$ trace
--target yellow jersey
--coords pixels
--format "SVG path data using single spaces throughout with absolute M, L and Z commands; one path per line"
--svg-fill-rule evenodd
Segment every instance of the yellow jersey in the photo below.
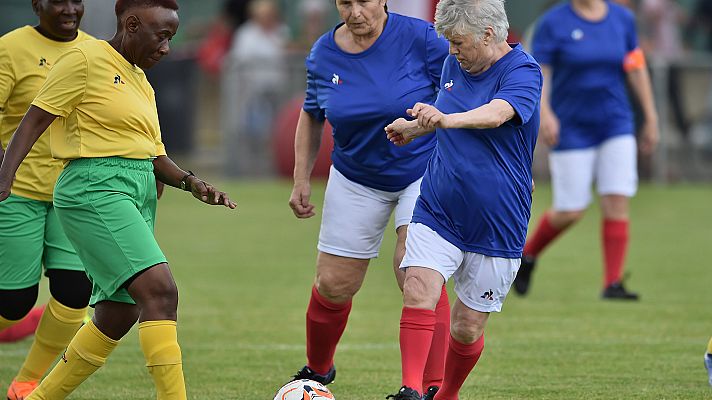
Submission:
M 8 33 L 0 38 L 0 142 L 5 149 L 11 138 L 30 105 L 45 81 L 50 70 L 61 55 L 79 43 L 93 38 L 79 30 L 77 38 L 69 42 L 54 41 L 45 37 L 29 25 Z M 63 167 L 63 162 L 52 158 L 50 151 L 50 135 L 43 134 L 18 169 L 12 188 L 14 194 L 36 200 L 51 201 L 55 182 Z
M 55 158 L 65 160 L 84 158 L 116 156 L 133 159 L 148 159 L 166 154 L 161 136 L 154 92 L 143 71 L 137 66 L 131 64 L 106 41 L 94 40 L 80 43 L 63 55 L 49 73 L 46 81 L 32 104 L 58 117 L 49 128 L 51 151 Z

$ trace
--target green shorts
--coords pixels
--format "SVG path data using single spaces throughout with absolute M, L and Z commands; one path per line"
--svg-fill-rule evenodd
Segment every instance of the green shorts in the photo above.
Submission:
M 66 236 L 59 222 L 54 208 L 51 202 L 35 200 L 11 194 L 6 200 L 0 203 L 0 290 L 12 290 L 28 288 L 39 283 L 42 273 L 43 266 L 47 269 L 57 269 L 77 271 L 84 271 L 83 265 Z
M 102 158 L 83 158 L 71 161 L 59 177 L 54 191 L 54 207 L 66 234 L 86 268 L 87 274 L 94 285 L 90 305 L 106 300 L 135 304 L 125 287 L 126 282 L 136 274 L 154 265 L 166 262 L 166 258 L 159 247 L 153 234 L 156 212 L 156 188 L 152 160 L 138 160 L 115 157 Z

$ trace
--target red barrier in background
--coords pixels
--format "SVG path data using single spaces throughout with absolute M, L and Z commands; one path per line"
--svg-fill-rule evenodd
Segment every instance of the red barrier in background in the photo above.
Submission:
M 298 97 L 288 102 L 278 113 L 272 129 L 272 147 L 275 163 L 275 170 L 280 177 L 292 179 L 295 158 L 294 155 L 294 137 L 297 124 L 304 99 L 303 97 Z M 332 129 L 329 123 L 325 122 L 320 149 L 313 170 L 312 177 L 327 178 L 331 162 L 330 157 L 333 146 Z

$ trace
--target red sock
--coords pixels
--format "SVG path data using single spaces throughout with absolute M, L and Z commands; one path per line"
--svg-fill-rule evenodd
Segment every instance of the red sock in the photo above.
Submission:
M 602 235 L 604 255 L 605 275 L 604 287 L 621 280 L 624 262 L 629 239 L 629 235 L 628 230 L 629 224 L 628 220 L 618 220 L 604 219 L 603 224 Z
M 523 255 L 532 256 L 537 257 L 541 251 L 559 235 L 564 229 L 558 229 L 551 225 L 549 214 L 547 213 L 542 216 L 536 229 L 533 235 L 527 240 L 523 251 Z
M 46 305 L 42 305 L 34 308 L 19 322 L 12 326 L 0 331 L 0 342 L 13 342 L 18 341 L 34 333 L 40 321 L 41 317 Z
M 442 383 L 445 365 L 445 359 L 448 347 L 448 340 L 450 329 L 450 306 L 446 286 L 443 285 L 440 299 L 436 306 L 435 313 L 435 325 L 430 350 L 424 371 L 423 384 L 423 390 L 425 391 L 431 386 L 441 387 Z
M 435 396 L 435 400 L 458 400 L 458 393 L 468 375 L 472 370 L 479 359 L 484 347 L 484 333 L 478 340 L 471 344 L 464 344 L 456 341 L 451 335 L 449 339 L 449 347 L 447 355 L 444 380 L 442 386 Z
M 404 307 L 402 313 L 400 324 L 400 342 L 402 369 L 402 385 L 406 386 L 417 391 L 422 394 L 423 390 L 422 385 L 424 375 L 424 371 L 433 337 L 436 321 L 436 312 L 432 310 Z
M 318 293 L 317 288 L 313 287 L 310 301 L 308 307 L 306 317 L 307 353 L 308 367 L 318 374 L 325 375 L 333 365 L 333 359 L 336 347 L 344 331 L 352 305 L 352 301 L 342 304 L 337 304 L 330 302 Z

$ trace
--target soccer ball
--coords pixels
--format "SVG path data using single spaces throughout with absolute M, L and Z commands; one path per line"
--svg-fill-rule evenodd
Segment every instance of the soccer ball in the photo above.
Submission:
M 335 398 L 333 394 L 323 384 L 307 379 L 301 379 L 286 384 L 279 390 L 273 400 L 334 400 Z

